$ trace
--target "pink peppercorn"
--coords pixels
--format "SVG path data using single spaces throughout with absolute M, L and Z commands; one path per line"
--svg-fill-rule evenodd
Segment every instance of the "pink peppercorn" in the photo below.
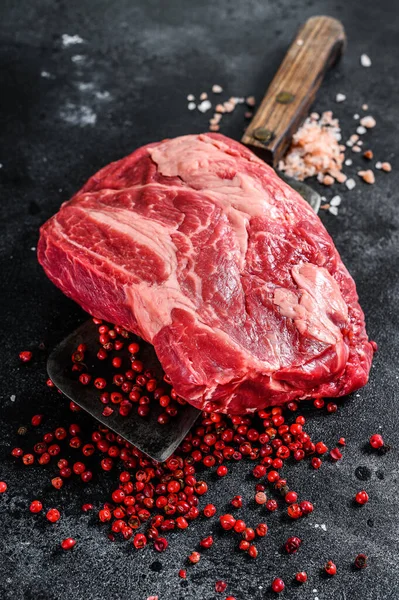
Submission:
M 76 544 L 76 540 L 75 540 L 72 538 L 66 538 L 61 542 L 61 546 L 63 550 L 69 550 L 73 548 Z

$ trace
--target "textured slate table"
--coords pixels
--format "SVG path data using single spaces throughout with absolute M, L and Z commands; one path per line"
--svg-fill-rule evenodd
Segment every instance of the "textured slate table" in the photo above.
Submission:
M 295 599 L 394 600 L 399 597 L 398 540 L 398 415 L 395 404 L 398 391 L 398 204 L 397 66 L 399 26 L 397 9 L 390 0 L 351 2 L 326 0 L 230 1 L 121 1 L 33 0 L 21 2 L 3 1 L 0 6 L 0 100 L 1 270 L 3 282 L 1 298 L 2 331 L 0 479 L 8 481 L 9 491 L 0 497 L 0 598 L 17 600 L 94 599 L 141 600 L 158 593 L 161 600 L 226 597 L 214 593 L 215 580 L 225 578 L 229 583 L 228 592 L 241 600 L 273 597 L 268 586 L 276 574 L 290 580 L 297 569 L 306 568 L 310 581 L 300 589 L 290 583 L 283 597 Z M 63 402 L 44 386 L 46 351 L 38 351 L 40 341 L 50 348 L 86 317 L 48 281 L 35 260 L 38 227 L 99 167 L 144 143 L 206 128 L 207 116 L 187 112 L 185 95 L 200 92 L 217 82 L 233 95 L 255 94 L 259 99 L 278 65 L 298 24 L 311 15 L 325 13 L 342 18 L 350 40 L 344 61 L 327 78 L 315 106 L 316 110 L 335 108 L 346 134 L 353 132 L 353 116 L 366 101 L 379 126 L 367 136 L 378 160 L 391 160 L 395 171 L 390 175 L 378 174 L 378 185 L 358 184 L 353 192 L 342 192 L 343 201 L 338 217 L 321 214 L 356 282 L 372 338 L 380 343 L 369 385 L 345 403 L 336 415 L 309 414 L 309 432 L 333 445 L 341 434 L 349 442 L 342 464 L 325 463 L 321 472 L 314 474 L 305 463 L 286 469 L 293 487 L 318 506 L 313 517 L 289 525 L 276 514 L 268 519 L 271 534 L 259 545 L 260 557 L 252 562 L 233 552 L 233 539 L 224 535 L 191 571 L 187 584 L 178 579 L 177 570 L 209 526 L 200 520 L 186 534 L 172 534 L 169 552 L 157 556 L 150 548 L 135 554 L 129 544 L 109 543 L 95 519 L 81 513 L 81 503 L 107 494 L 112 480 L 103 476 L 87 487 L 69 485 L 61 494 L 53 492 L 45 469 L 15 467 L 8 453 L 17 442 L 16 429 L 37 412 L 45 412 L 47 428 L 60 424 L 68 414 Z M 207 495 L 210 501 L 230 498 L 237 492 L 251 497 L 254 485 L 247 477 L 249 466 L 241 463 Z M 63 518 L 56 526 L 40 523 L 26 510 L 31 499 L 42 496 L 47 495 L 46 505 L 62 506 Z M 371 433 L 381 430 L 393 448 L 384 458 L 366 451 L 364 445 Z M 303 549 L 291 558 L 276 551 L 290 533 L 304 537 Z M 226 120 L 223 132 L 239 139 L 243 125 L 242 113 L 238 110 Z M 320 566 L 330 557 L 337 561 L 339 576 L 326 582 L 320 575 Z M 350 565 L 358 551 L 370 555 L 370 569 L 354 573 Z M 365 486 L 372 500 L 358 511 L 350 504 L 354 493 Z M 58 552 L 59 541 L 69 534 L 80 540 L 73 553 Z M 20 366 L 17 353 L 26 347 L 35 350 L 32 365 Z M 63 46 L 61 34 L 79 35 L 85 43 Z M 371 69 L 360 68 L 359 57 L 364 51 L 372 57 Z M 354 470 L 366 466 L 367 481 L 358 481 Z M 335 105 L 336 92 L 347 94 L 346 104 Z M 254 510 L 243 511 L 252 523 Z

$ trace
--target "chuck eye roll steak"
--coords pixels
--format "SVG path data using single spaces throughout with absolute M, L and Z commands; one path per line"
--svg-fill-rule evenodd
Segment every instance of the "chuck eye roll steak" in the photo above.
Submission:
M 374 348 L 368 340 L 354 283 L 323 224 L 301 196 L 280 179 L 273 170 L 242 145 L 222 135 L 208 134 L 183 136 L 145 146 L 99 171 L 42 227 L 37 256 L 50 280 L 91 315 L 121 325 L 152 344 L 177 393 L 199 409 L 242 414 L 289 401 L 323 396 L 332 397 L 348 394 L 367 383 Z

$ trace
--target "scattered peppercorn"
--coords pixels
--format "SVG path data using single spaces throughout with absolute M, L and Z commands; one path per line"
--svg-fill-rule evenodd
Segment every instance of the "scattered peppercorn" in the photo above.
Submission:
M 256 535 L 259 537 L 263 537 L 267 534 L 268 530 L 268 527 L 266 523 L 260 523 L 256 528 Z
M 29 508 L 30 512 L 35 513 L 40 513 L 43 507 L 42 503 L 38 500 L 33 500 L 35 501 L 32 501 Z
M 216 472 L 219 477 L 223 477 L 227 475 L 228 474 L 228 470 L 226 466 L 225 465 L 221 465 L 217 468 Z
M 168 542 L 165 538 L 159 537 L 154 542 L 154 549 L 159 552 L 162 552 L 166 550 L 168 546 Z
M 377 449 L 382 448 L 384 445 L 384 441 L 381 435 L 379 434 L 373 434 L 370 438 L 369 442 L 372 447 L 372 448 Z
M 354 563 L 355 567 L 359 569 L 363 569 L 367 567 L 367 556 L 364 554 L 358 554 L 355 559 Z
M 212 536 L 207 536 L 209 537 L 203 538 L 200 542 L 200 546 L 203 548 L 210 548 L 213 544 L 214 540 L 213 540 Z
M 293 554 L 297 552 L 302 542 L 300 538 L 295 536 L 293 536 L 288 538 L 284 545 L 285 549 L 288 554 Z
M 250 545 L 248 549 L 248 555 L 252 558 L 256 559 L 258 555 L 258 551 L 255 545 Z
M 57 522 L 60 518 L 61 517 L 60 512 L 56 509 L 49 509 L 46 515 L 47 520 L 53 523 Z
M 205 517 L 210 518 L 216 514 L 216 508 L 213 504 L 209 504 L 204 507 L 203 512 Z
M 358 492 L 355 497 L 355 500 L 357 504 L 363 505 L 367 503 L 369 499 L 369 497 L 366 491 L 362 490 L 363 491 Z
M 265 493 L 263 492 L 257 492 L 255 496 L 255 502 L 260 505 L 262 505 L 266 503 L 267 499 L 267 497 Z
M 219 519 L 220 524 L 224 530 L 229 530 L 233 528 L 236 522 L 236 520 L 233 516 L 229 514 L 224 514 L 226 515 L 222 515 Z
M 238 495 L 235 495 L 231 501 L 231 505 L 236 508 L 241 508 L 243 504 L 242 500 L 242 496 Z
M 61 542 L 61 546 L 63 550 L 69 550 L 73 548 L 76 544 L 78 542 L 72 538 L 66 538 Z
M 342 454 L 338 448 L 335 448 L 330 451 L 330 458 L 331 456 L 332 460 L 337 461 L 341 459 L 342 458 Z
M 188 558 L 188 560 L 191 562 L 189 563 L 195 564 L 199 562 L 200 560 L 200 553 L 196 552 L 192 552 L 192 553 Z
M 227 586 L 227 583 L 224 581 L 217 581 L 215 584 L 215 591 L 218 593 L 222 593 L 226 590 Z
M 337 570 L 337 568 L 333 561 L 329 560 L 326 564 L 324 568 L 325 571 L 328 575 L 333 576 L 336 574 Z
M 275 578 L 272 583 L 271 586 L 272 590 L 276 593 L 281 593 L 285 589 L 285 585 L 284 581 L 280 578 Z
M 293 519 L 297 519 L 301 517 L 303 513 L 302 514 L 302 510 L 298 504 L 294 503 L 295 504 L 292 504 L 288 507 L 287 512 L 288 516 Z
M 273 499 L 269 499 L 266 503 L 266 508 L 271 512 L 273 512 L 277 510 L 278 506 L 277 501 Z
M 293 491 L 289 491 L 285 496 L 285 501 L 289 504 L 294 504 L 297 500 L 297 493 Z

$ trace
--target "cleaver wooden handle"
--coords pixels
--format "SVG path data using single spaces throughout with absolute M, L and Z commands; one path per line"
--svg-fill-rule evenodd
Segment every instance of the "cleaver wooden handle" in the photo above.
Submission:
M 242 138 L 242 142 L 247 145 L 271 165 L 277 166 L 279 160 L 285 153 L 293 135 L 306 116 L 327 70 L 338 60 L 346 44 L 346 37 L 342 23 L 336 19 L 326 16 L 316 16 L 310 18 L 301 26 L 256 113 Z

